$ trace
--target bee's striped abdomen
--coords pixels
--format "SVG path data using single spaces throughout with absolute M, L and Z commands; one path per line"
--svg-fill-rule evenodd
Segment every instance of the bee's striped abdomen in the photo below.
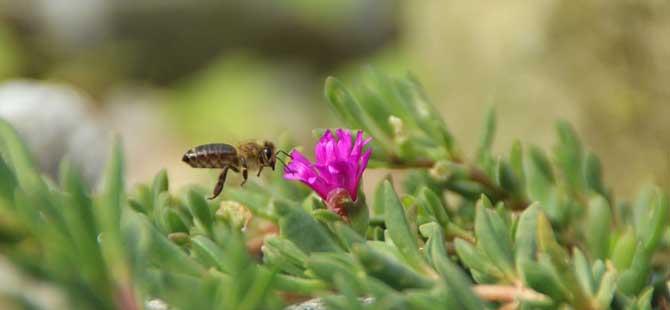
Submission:
M 237 152 L 235 148 L 228 144 L 204 144 L 196 147 L 186 152 L 181 160 L 195 168 L 222 168 L 229 165 L 237 166 Z

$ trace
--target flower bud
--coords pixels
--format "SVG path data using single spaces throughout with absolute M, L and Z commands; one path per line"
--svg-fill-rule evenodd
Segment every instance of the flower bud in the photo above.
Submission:
M 183 232 L 176 232 L 168 234 L 168 239 L 175 243 L 175 244 L 182 245 L 187 244 L 190 240 L 190 238 L 188 234 Z
M 442 160 L 435 162 L 435 164 L 431 167 L 429 171 L 429 175 L 434 179 L 441 182 L 447 181 L 451 175 L 451 171 L 450 167 L 449 162 Z
M 244 206 L 238 202 L 234 201 L 222 201 L 219 208 L 216 212 L 215 215 L 217 219 L 226 222 L 230 224 L 233 229 L 238 229 L 244 231 L 249 223 L 253 216 L 251 212 Z
M 389 115 L 388 121 L 392 128 L 395 142 L 400 144 L 406 141 L 407 141 L 407 134 L 404 127 L 405 127 L 404 124 L 403 120 L 393 115 Z
M 342 188 L 338 188 L 333 190 L 329 193 L 327 198 L 326 203 L 329 209 L 336 213 L 345 219 L 348 219 L 348 210 L 354 207 L 354 204 L 348 191 Z

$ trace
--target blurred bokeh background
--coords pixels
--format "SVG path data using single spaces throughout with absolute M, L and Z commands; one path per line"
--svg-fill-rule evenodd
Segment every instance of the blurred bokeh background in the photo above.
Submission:
M 128 158 L 129 182 L 146 182 L 161 168 L 167 168 L 176 186 L 215 175 L 191 170 L 180 162 L 181 154 L 192 145 L 209 142 L 233 142 L 250 138 L 276 139 L 282 132 L 304 145 L 310 141 L 312 128 L 338 125 L 328 108 L 322 93 L 324 78 L 333 74 L 353 84 L 368 64 L 393 76 L 413 72 L 420 80 L 466 152 L 474 148 L 486 107 L 497 106 L 499 131 L 496 147 L 503 152 L 515 138 L 549 148 L 554 142 L 554 121 L 565 118 L 574 124 L 587 146 L 602 157 L 606 179 L 620 195 L 628 195 L 645 182 L 670 183 L 670 2 L 662 0 L 504 1 L 297 0 L 279 1 L 87 0 L 0 0 L 0 117 L 9 119 L 28 141 L 46 172 L 53 174 L 61 157 L 68 155 L 83 165 L 89 183 L 96 184 L 114 131 L 122 135 Z

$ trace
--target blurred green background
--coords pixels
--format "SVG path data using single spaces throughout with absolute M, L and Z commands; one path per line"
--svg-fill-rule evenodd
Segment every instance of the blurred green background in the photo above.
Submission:
M 617 193 L 629 195 L 646 182 L 670 183 L 670 2 L 660 0 L 504 1 L 472 1 L 292 0 L 288 1 L 76 0 L 0 0 L 0 117 L 9 119 L 26 138 L 47 173 L 54 173 L 58 160 L 67 154 L 82 163 L 89 182 L 97 182 L 112 132 L 121 133 L 128 156 L 129 183 L 146 182 L 161 168 L 166 166 L 176 186 L 211 175 L 189 169 L 179 161 L 184 151 L 197 143 L 234 142 L 250 138 L 275 139 L 284 132 L 303 145 L 310 141 L 312 128 L 338 126 L 322 95 L 324 78 L 330 74 L 354 82 L 369 64 L 394 76 L 410 71 L 420 78 L 432 100 L 437 104 L 464 150 L 472 153 L 486 107 L 496 105 L 499 119 L 499 151 L 516 139 L 546 147 L 553 145 L 554 121 L 564 118 L 573 123 L 587 145 L 603 158 L 606 182 L 614 185 Z

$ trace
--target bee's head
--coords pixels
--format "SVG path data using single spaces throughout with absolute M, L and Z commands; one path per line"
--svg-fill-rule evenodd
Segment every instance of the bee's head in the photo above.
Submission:
M 275 168 L 276 160 L 275 147 L 273 143 L 268 141 L 265 141 L 261 152 L 260 157 L 259 155 L 261 165 L 271 167 L 273 171 Z

